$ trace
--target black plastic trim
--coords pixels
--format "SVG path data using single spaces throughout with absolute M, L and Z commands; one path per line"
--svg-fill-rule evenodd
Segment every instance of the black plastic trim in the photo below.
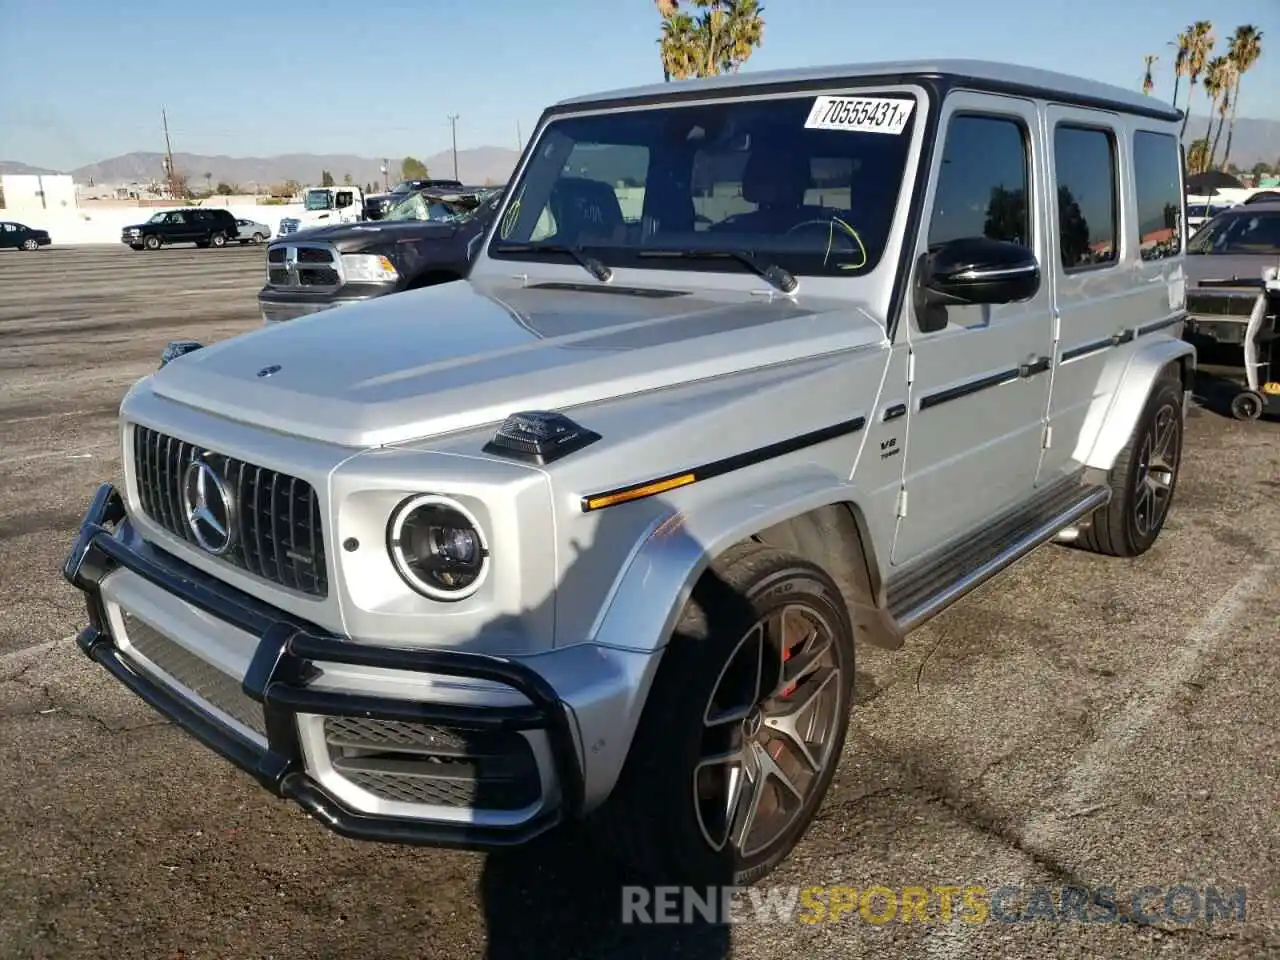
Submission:
M 611 497 L 658 485 L 677 478 L 692 475 L 695 483 L 717 477 L 841 437 L 856 433 L 866 426 L 866 417 L 856 418 L 717 460 L 624 486 L 582 497 L 581 508 L 583 512 L 591 512 L 590 501 L 604 497 Z M 593 509 L 606 509 L 607 505 Z
M 925 410 L 949 402 L 967 397 L 987 389 L 1002 385 L 1020 378 L 1020 371 L 1017 367 L 991 374 L 939 391 L 920 397 L 919 410 Z
M 484 851 L 524 843 L 581 813 L 584 789 L 571 712 L 544 678 L 526 666 L 505 659 L 453 651 L 376 647 L 337 636 L 282 612 L 275 617 L 264 604 L 175 561 L 173 567 L 129 548 L 110 529 L 125 518 L 124 500 L 112 483 L 99 486 L 63 568 L 64 577 L 85 595 L 90 624 L 76 638 L 84 652 L 142 700 L 205 745 L 250 774 L 272 794 L 295 801 L 333 831 L 356 839 Z M 358 813 L 341 803 L 306 775 L 296 732 L 296 713 L 421 721 L 474 729 L 546 730 L 561 792 L 561 803 L 515 827 L 440 823 Z M 117 568 L 126 568 L 176 597 L 260 639 L 242 685 L 246 694 L 263 704 L 268 744 L 265 749 L 158 682 L 134 669 L 111 636 L 100 588 L 102 578 Z M 505 684 L 523 695 L 530 704 L 504 707 L 430 703 L 317 690 L 307 685 L 325 663 L 338 663 L 477 679 Z
M 1167 318 L 1142 325 L 1136 328 L 1136 336 L 1143 336 L 1150 333 L 1169 328 L 1178 324 L 1186 322 L 1188 315 L 1184 312 Z
M 1059 363 L 1064 363 L 1097 352 L 1110 348 L 1115 345 L 1115 337 L 1109 337 L 1084 343 L 1063 351 L 1060 356 Z
M 889 422 L 900 418 L 906 415 L 908 409 L 906 403 L 895 403 L 885 409 L 882 418 L 883 422 Z

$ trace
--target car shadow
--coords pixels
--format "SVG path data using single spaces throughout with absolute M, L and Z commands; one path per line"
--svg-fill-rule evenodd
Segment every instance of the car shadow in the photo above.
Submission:
M 730 927 L 721 917 L 676 907 L 672 922 L 648 923 L 625 909 L 626 902 L 652 903 L 655 885 L 672 882 L 668 876 L 641 875 L 622 865 L 583 821 L 568 823 L 526 844 L 486 854 L 479 889 L 487 933 L 486 960 L 522 958 L 686 958 L 722 960 L 730 955 Z M 618 562 L 604 557 L 594 544 L 607 543 L 622 514 L 608 509 L 601 511 L 592 547 L 582 548 L 556 588 L 564 596 L 578 596 L 587 583 L 599 584 L 598 564 Z M 699 591 L 713 589 L 717 604 L 741 603 L 747 613 L 752 609 L 745 599 L 711 572 L 699 583 Z M 655 518 L 673 511 L 656 497 L 651 502 L 628 504 L 623 510 L 640 510 Z M 732 883 L 732 869 L 727 857 L 714 869 L 713 886 L 728 888 Z M 678 524 L 670 524 L 661 533 L 668 544 L 688 535 Z M 641 725 L 661 725 L 664 719 L 650 710 L 642 717 Z M 482 809 L 487 802 L 481 786 L 474 803 Z M 511 628 L 498 620 L 485 628 L 500 631 Z M 692 642 L 677 635 L 671 643 Z M 645 811 L 658 818 L 664 811 Z

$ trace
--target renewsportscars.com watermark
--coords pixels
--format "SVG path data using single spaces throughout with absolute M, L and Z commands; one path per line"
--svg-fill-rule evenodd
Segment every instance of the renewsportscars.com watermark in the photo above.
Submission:
M 982 885 L 872 886 L 711 887 L 705 888 L 624 886 L 622 890 L 622 922 L 631 924 L 750 923 L 823 923 L 842 922 L 939 924 L 944 923 L 1036 922 L 1102 924 L 1135 922 L 1141 924 L 1172 923 L 1181 925 L 1226 920 L 1245 921 L 1247 892 L 1241 887 L 1227 889 L 1182 883 L 1170 886 L 1147 885 L 1121 891 L 1112 886 L 1007 885 L 994 888 Z

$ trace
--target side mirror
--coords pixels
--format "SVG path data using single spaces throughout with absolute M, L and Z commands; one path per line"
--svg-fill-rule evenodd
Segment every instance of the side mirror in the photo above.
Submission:
M 916 306 L 922 329 L 929 331 L 945 326 L 945 313 L 938 308 L 954 305 L 1003 304 L 1028 300 L 1038 292 L 1041 281 L 1040 266 L 1033 251 L 1023 245 L 982 237 L 955 239 L 923 255 L 917 275 Z
M 204 348 L 201 343 L 190 340 L 183 340 L 179 341 L 171 341 L 163 351 L 159 367 L 162 368 L 174 360 L 186 354 Z

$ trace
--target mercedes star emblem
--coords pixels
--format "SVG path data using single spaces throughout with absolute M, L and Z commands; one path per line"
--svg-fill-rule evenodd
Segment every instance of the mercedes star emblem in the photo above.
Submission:
M 234 502 L 223 481 L 205 460 L 194 460 L 188 465 L 183 478 L 183 503 L 188 527 L 199 546 L 213 555 L 224 555 L 234 544 L 235 518 Z

